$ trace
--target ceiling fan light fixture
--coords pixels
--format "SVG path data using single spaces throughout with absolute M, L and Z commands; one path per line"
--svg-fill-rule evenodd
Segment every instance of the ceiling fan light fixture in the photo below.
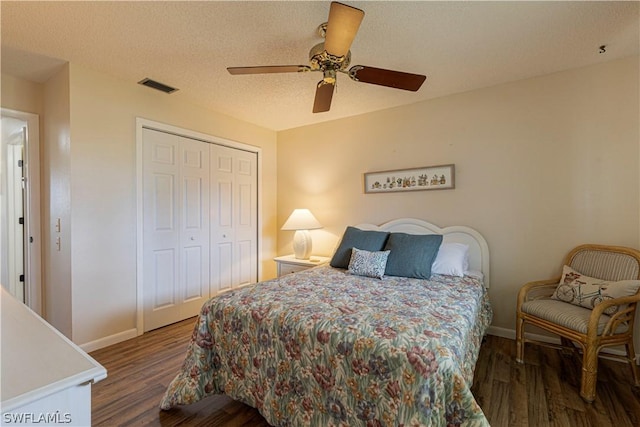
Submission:
M 332 2 L 330 7 L 329 18 L 326 31 L 325 40 L 325 47 L 328 52 L 333 55 L 339 57 L 347 55 L 364 16 L 364 11 L 338 2 Z

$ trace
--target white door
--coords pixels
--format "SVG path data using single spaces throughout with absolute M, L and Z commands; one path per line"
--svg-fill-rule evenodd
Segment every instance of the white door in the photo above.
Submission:
M 148 331 L 196 315 L 202 305 L 209 297 L 209 144 L 200 141 L 150 129 L 143 129 L 143 260 L 144 330 Z
M 212 145 L 211 152 L 211 275 L 211 294 L 258 281 L 257 280 L 257 153 L 216 145 Z
M 11 293 L 20 301 L 26 302 L 24 284 L 25 277 L 24 264 L 25 253 L 24 248 L 24 177 L 23 172 L 24 150 L 24 144 L 26 140 L 26 129 L 22 128 L 18 142 L 7 145 L 7 189 L 6 193 L 7 225 L 7 262 L 8 266 L 6 283 Z
M 42 315 L 41 242 L 39 150 L 39 116 L 34 114 L 1 108 L 0 145 L 0 283 L 9 289 L 11 293 L 24 302 L 38 314 Z

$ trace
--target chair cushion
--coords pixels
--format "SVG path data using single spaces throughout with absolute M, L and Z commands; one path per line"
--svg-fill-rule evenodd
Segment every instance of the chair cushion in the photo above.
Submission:
M 548 321 L 555 324 L 560 325 L 583 334 L 587 334 L 587 327 L 592 310 L 553 299 L 546 298 L 542 299 L 533 300 L 523 303 L 521 308 L 523 312 Z M 611 317 L 603 313 L 599 320 L 597 333 L 601 335 L 605 326 Z M 614 333 L 622 333 L 628 331 L 628 325 L 624 324 L 620 324 Z
M 551 298 L 590 309 L 604 301 L 616 298 L 635 295 L 640 288 L 640 280 L 632 280 L 608 281 L 584 275 L 570 267 L 565 265 L 563 268 L 563 272 L 558 286 Z M 626 308 L 626 305 L 621 307 L 617 306 L 608 307 L 604 312 L 608 315 L 613 315 L 620 309 Z

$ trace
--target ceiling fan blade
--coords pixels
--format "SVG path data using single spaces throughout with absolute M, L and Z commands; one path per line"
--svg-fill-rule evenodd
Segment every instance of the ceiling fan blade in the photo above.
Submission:
M 426 79 L 426 76 L 422 75 L 402 72 L 366 66 L 357 65 L 349 68 L 349 76 L 356 81 L 384 86 L 411 91 L 415 91 L 419 90 L 421 86 Z
M 345 56 L 348 52 L 359 28 L 361 22 L 364 16 L 364 11 L 338 2 L 331 2 L 330 9 L 325 38 L 325 50 L 332 55 L 340 57 Z
M 324 80 L 322 80 L 318 83 L 315 97 L 313 109 L 313 113 L 316 113 L 329 111 L 335 86 L 335 83 L 328 83 Z
M 228 67 L 227 69 L 229 73 L 233 75 L 252 74 L 277 73 L 299 72 L 303 72 L 310 71 L 311 67 L 303 65 L 282 65 L 278 66 L 262 66 L 240 67 Z

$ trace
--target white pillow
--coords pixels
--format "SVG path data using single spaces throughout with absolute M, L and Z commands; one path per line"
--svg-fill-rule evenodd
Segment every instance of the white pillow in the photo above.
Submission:
M 468 254 L 469 246 L 461 243 L 442 243 L 440 247 L 431 269 L 432 273 L 437 274 L 456 276 L 463 277 L 468 270 L 469 266 L 468 259 Z

